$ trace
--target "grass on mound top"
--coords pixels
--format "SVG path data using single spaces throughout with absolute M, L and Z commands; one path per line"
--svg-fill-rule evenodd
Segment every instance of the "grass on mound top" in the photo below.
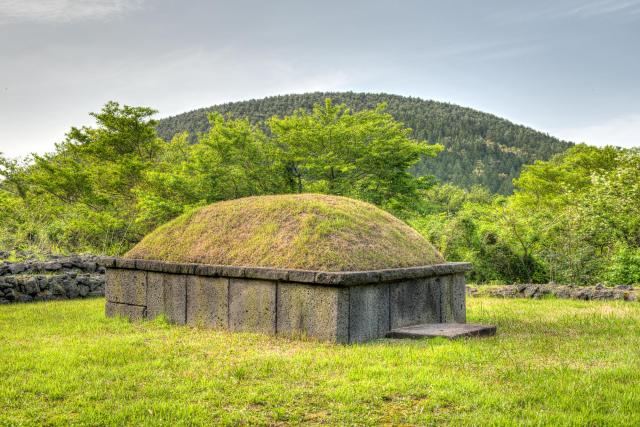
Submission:
M 331 271 L 352 271 L 429 265 L 443 262 L 443 258 L 432 245 L 413 229 L 390 214 L 368 203 L 343 197 L 313 194 L 250 197 L 216 203 L 185 214 L 151 232 L 125 256 L 131 258 L 224 265 L 253 266 Z

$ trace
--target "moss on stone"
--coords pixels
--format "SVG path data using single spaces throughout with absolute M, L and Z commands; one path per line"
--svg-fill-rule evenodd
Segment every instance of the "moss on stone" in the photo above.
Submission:
M 432 245 L 413 229 L 390 214 L 368 203 L 343 197 L 313 194 L 258 196 L 215 203 L 187 213 L 160 227 L 148 235 L 125 256 L 129 258 L 225 265 L 250 266 L 331 271 L 353 271 L 429 265 L 443 262 L 442 257 Z

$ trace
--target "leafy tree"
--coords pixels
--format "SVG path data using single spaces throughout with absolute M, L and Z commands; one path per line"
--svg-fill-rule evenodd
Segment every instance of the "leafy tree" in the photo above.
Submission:
M 211 128 L 207 132 L 200 134 L 196 144 L 190 144 L 186 133 L 176 135 L 164 148 L 156 163 L 145 172 L 145 182 L 136 191 L 140 213 L 139 221 L 149 224 L 161 223 L 191 208 L 223 200 L 255 195 L 281 193 L 287 190 L 284 173 L 284 167 L 281 162 L 278 147 L 272 143 L 260 128 L 250 124 L 247 120 L 226 118 L 219 114 L 211 114 L 209 118 L 211 122 Z
M 282 193 L 290 191 L 313 191 L 347 195 L 371 201 L 392 209 L 406 209 L 416 202 L 420 189 L 428 184 L 427 180 L 414 178 L 407 169 L 424 155 L 434 155 L 441 148 L 412 140 L 408 129 L 384 112 L 382 107 L 353 114 L 342 105 L 335 106 L 328 100 L 311 113 L 299 112 L 291 117 L 269 119 L 269 132 L 245 119 L 235 119 L 211 113 L 209 130 L 200 134 L 195 144 L 190 143 L 188 133 L 178 134 L 167 143 L 156 136 L 154 110 L 142 107 L 121 106 L 114 102 L 107 103 L 99 113 L 91 114 L 97 120 L 94 127 L 72 128 L 53 153 L 33 156 L 30 161 L 22 163 L 1 159 L 0 172 L 4 177 L 0 185 L 0 199 L 9 207 L 2 214 L 0 228 L 12 237 L 3 244 L 39 246 L 57 251 L 89 251 L 101 253 L 122 253 L 154 227 L 193 207 L 218 201 L 253 195 Z M 300 172 L 299 186 L 295 185 L 295 170 Z
M 419 229 L 432 238 L 448 259 L 472 261 L 475 266 L 474 279 L 481 281 L 499 280 L 509 282 L 520 281 L 575 283 L 579 284 L 606 281 L 613 283 L 632 283 L 637 280 L 635 273 L 640 240 L 640 152 L 636 150 L 623 150 L 611 147 L 600 148 L 579 145 L 548 161 L 526 166 L 515 183 L 517 191 L 511 196 L 471 201 L 468 192 L 440 186 L 427 193 L 436 208 L 417 221 Z
M 344 104 L 335 105 L 328 98 L 323 105 L 315 105 L 311 113 L 299 109 L 293 115 L 283 118 L 272 117 L 268 122 L 269 129 L 274 136 L 282 157 L 291 191 L 300 192 L 320 192 L 355 197 L 388 207 L 399 206 L 416 198 L 418 190 L 426 185 L 425 179 L 416 179 L 409 172 L 409 168 L 420 160 L 421 156 L 434 156 L 443 148 L 438 145 L 429 145 L 424 142 L 411 140 L 411 130 L 396 122 L 390 114 L 384 112 L 386 107 L 383 103 L 374 109 L 352 113 Z
M 56 146 L 56 152 L 40 156 L 34 155 L 32 164 L 26 164 L 9 171 L 2 188 L 15 188 L 25 208 L 37 205 L 40 218 L 32 218 L 29 222 L 38 232 L 38 236 L 31 236 L 32 242 L 58 250 L 92 250 L 100 252 L 117 252 L 137 241 L 143 231 L 135 226 L 135 203 L 133 189 L 142 181 L 143 171 L 151 165 L 164 144 L 155 134 L 156 122 L 149 118 L 156 112 L 148 108 L 121 106 L 114 102 L 108 102 L 101 112 L 90 114 L 96 119 L 97 127 L 72 128 L 64 141 Z

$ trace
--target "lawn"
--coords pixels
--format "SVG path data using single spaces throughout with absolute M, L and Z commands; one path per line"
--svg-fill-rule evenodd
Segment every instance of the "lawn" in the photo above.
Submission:
M 469 321 L 498 324 L 496 337 L 450 341 L 440 339 L 411 341 L 381 340 L 362 345 L 340 345 L 295 341 L 251 334 L 236 334 L 168 325 L 160 321 L 132 324 L 125 320 L 104 318 L 102 299 L 0 306 L 0 425 L 67 424 L 91 425 L 308 424 L 384 424 L 523 425 L 640 425 L 640 303 L 473 298 L 468 301 Z

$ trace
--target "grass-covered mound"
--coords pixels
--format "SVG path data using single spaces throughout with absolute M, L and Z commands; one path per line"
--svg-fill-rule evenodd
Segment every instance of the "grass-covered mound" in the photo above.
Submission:
M 313 194 L 250 197 L 212 204 L 183 215 L 158 228 L 148 235 L 125 256 L 130 258 L 223 265 L 252 266 L 330 271 L 353 271 L 440 264 L 444 260 L 436 249 L 417 232 L 394 216 L 368 203 L 343 197 Z

